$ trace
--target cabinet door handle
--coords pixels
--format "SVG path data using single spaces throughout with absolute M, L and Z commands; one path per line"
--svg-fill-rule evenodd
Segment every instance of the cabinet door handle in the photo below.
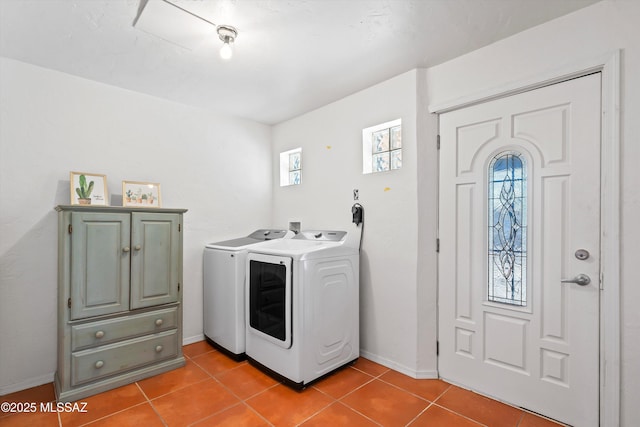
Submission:
M 95 363 L 95 368 L 99 369 L 103 367 L 104 366 L 104 362 L 101 360 L 100 360 Z
M 141 248 L 141 246 L 139 245 L 135 245 L 134 249 L 137 251 L 139 251 Z
M 124 253 L 125 252 L 129 252 L 130 250 L 131 249 L 127 246 L 122 249 Z
M 155 348 L 156 353 L 160 353 L 163 349 L 163 346 L 161 345 L 157 345 Z
M 155 325 L 159 327 L 163 324 L 163 319 L 160 318 L 155 321 Z
M 105 334 L 104 331 L 100 330 L 95 333 L 95 337 L 98 339 L 103 338 Z

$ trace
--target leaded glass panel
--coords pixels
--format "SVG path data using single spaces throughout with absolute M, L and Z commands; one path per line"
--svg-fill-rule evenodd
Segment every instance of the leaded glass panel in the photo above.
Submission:
M 389 151 L 373 155 L 373 169 L 375 172 L 388 171 L 389 169 Z
M 402 164 L 402 150 L 394 150 L 390 152 L 391 160 L 391 169 L 397 169 L 401 168 Z
M 527 264 L 527 187 L 526 164 L 524 159 L 518 152 L 505 152 L 496 156 L 491 163 L 489 169 L 488 222 L 488 299 L 490 301 L 520 306 L 527 306 L 526 278 Z
M 401 131 L 401 126 L 397 126 L 390 129 L 390 148 L 391 150 L 400 149 L 402 146 Z
M 385 129 L 381 131 L 372 134 L 373 141 L 372 148 L 374 153 L 378 153 L 386 151 L 389 151 L 389 129 Z
M 296 185 L 300 184 L 301 180 L 301 171 L 299 170 L 295 171 L 293 171 L 289 173 L 289 184 L 292 185 Z
M 300 152 L 296 152 L 289 155 L 289 171 L 293 171 L 300 170 L 301 168 L 301 154 Z

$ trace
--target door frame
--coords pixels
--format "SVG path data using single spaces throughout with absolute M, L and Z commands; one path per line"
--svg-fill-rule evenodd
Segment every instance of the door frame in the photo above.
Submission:
M 429 113 L 440 114 L 485 102 L 525 92 L 580 77 L 597 72 L 601 72 L 601 183 L 600 250 L 601 254 L 600 283 L 600 389 L 599 393 L 600 409 L 600 425 L 617 426 L 620 422 L 620 336 L 621 332 L 620 307 L 620 191 L 620 73 L 621 51 L 615 50 L 584 59 L 574 61 L 561 67 L 539 73 L 532 78 L 509 83 L 499 87 L 466 96 L 442 104 L 428 105 Z M 438 288 L 440 285 L 440 276 L 438 276 Z

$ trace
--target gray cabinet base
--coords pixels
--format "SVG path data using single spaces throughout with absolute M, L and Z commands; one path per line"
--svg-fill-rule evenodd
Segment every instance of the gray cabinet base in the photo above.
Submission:
M 62 402 L 71 402 L 125 385 L 178 368 L 185 366 L 185 360 L 183 356 L 178 358 L 155 364 L 145 368 L 139 368 L 132 372 L 118 375 L 106 379 L 102 379 L 95 383 L 89 384 L 64 391 L 62 389 L 60 380 L 56 371 L 54 382 L 55 390 L 57 401 Z

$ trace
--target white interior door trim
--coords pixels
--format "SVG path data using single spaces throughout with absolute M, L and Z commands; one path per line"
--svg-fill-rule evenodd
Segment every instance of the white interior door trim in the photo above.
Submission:
M 620 72 L 621 51 L 617 50 L 584 59 L 577 60 L 527 79 L 513 82 L 443 103 L 429 106 L 429 112 L 439 114 L 500 98 L 524 92 L 597 72 L 602 73 L 601 182 L 601 269 L 600 356 L 600 425 L 617 427 L 620 423 L 620 239 Z

